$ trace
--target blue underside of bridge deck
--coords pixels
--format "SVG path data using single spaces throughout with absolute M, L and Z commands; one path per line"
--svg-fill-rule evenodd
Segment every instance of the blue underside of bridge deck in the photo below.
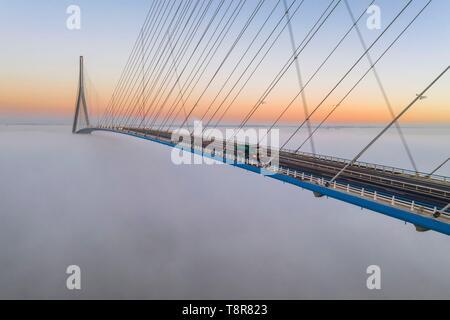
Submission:
M 264 174 L 268 177 L 288 183 L 311 191 L 332 198 L 364 208 L 404 221 L 408 222 L 420 227 L 436 231 L 450 236 L 450 224 L 448 224 L 432 218 L 423 216 L 417 214 L 364 198 L 358 196 L 328 188 L 312 183 L 304 181 L 282 174 L 275 174 L 272 172 L 265 174 L 264 169 L 242 163 L 226 162 L 227 164 L 260 174 Z M 90 133 L 94 131 L 103 131 L 117 133 L 131 136 L 151 141 L 168 146 L 182 149 L 175 144 L 136 133 L 120 131 L 110 129 L 96 128 L 81 129 L 77 133 Z M 183 148 L 184 150 L 222 162 L 224 162 L 222 157 L 215 157 L 208 154 L 202 154 L 200 151 Z

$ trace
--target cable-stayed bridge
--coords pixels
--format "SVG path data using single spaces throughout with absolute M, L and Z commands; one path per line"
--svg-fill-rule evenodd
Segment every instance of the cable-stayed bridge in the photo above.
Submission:
M 420 19 L 433 1 L 411 0 L 403 3 L 371 41 L 367 41 L 361 26 L 366 25 L 365 16 L 375 1 L 364 1 L 336 0 L 324 1 L 301 33 L 299 41 L 294 22 L 303 10 L 307 10 L 308 0 L 274 0 L 244 1 L 234 0 L 206 1 L 202 0 L 170 1 L 153 1 L 117 85 L 102 117 L 94 124 L 90 121 L 85 89 L 83 57 L 80 58 L 79 88 L 73 127 L 73 133 L 90 133 L 94 131 L 105 131 L 129 135 L 177 148 L 283 181 L 312 191 L 316 197 L 327 196 L 414 224 L 418 231 L 432 230 L 450 235 L 450 178 L 436 174 L 450 159 L 445 159 L 433 172 L 425 173 L 419 171 L 399 122 L 404 115 L 427 97 L 446 75 L 450 66 L 444 65 L 423 87 L 412 93 L 409 101 L 396 113 L 377 66 Z M 392 120 L 351 160 L 317 154 L 313 137 L 364 81 L 369 74 L 373 74 Z M 266 136 L 251 142 L 238 138 L 279 87 L 287 84 L 294 89 L 293 97 L 274 110 L 266 135 L 275 130 L 294 106 L 301 106 L 303 117 L 288 138 L 276 148 L 264 143 Z M 359 161 L 361 157 L 391 128 L 397 131 L 403 149 L 411 163 L 411 170 Z M 307 90 L 319 77 L 333 77 L 324 71 L 351 35 L 356 36 L 361 49 L 336 78 L 330 90 L 326 90 L 318 99 L 311 99 L 306 94 Z M 312 43 L 321 39 L 321 34 L 335 16 L 346 12 L 348 21 L 342 30 L 336 32 L 329 49 L 307 73 L 301 64 L 304 53 Z M 256 79 L 262 92 L 242 115 L 232 137 L 219 138 L 210 133 L 223 126 L 234 105 L 242 106 L 238 101 L 254 95 L 255 87 L 251 82 Z M 289 52 L 287 58 L 267 81 L 257 78 L 271 53 L 277 55 L 280 49 Z M 188 125 L 194 119 L 204 121 L 206 125 L 199 134 Z M 303 128 L 306 132 L 306 139 L 295 148 L 290 148 Z M 300 151 L 305 144 L 310 145 L 311 152 Z M 319 123 L 312 123 L 313 116 L 320 117 Z

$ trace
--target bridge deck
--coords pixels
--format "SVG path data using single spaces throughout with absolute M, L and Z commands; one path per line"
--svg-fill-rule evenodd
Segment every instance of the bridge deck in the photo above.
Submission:
M 279 151 L 279 163 L 276 167 L 263 165 L 257 161 L 256 156 L 250 156 L 245 153 L 245 145 L 239 145 L 238 151 L 231 150 L 221 151 L 222 142 L 205 141 L 202 146 L 194 146 L 189 143 L 184 144 L 183 148 L 221 160 L 234 161 L 259 170 L 266 170 L 301 181 L 319 186 L 325 192 L 330 189 L 366 199 L 444 223 L 450 225 L 450 214 L 449 210 L 437 216 L 438 211 L 445 207 L 450 201 L 450 179 L 442 176 L 429 176 L 425 174 L 415 173 L 405 170 L 372 164 L 364 163 L 356 163 L 351 166 L 333 183 L 327 183 L 333 176 L 341 170 L 348 160 L 305 153 L 297 153 L 287 150 Z M 149 139 L 170 145 L 174 145 L 171 132 L 160 132 L 153 130 L 130 128 L 89 128 L 80 131 L 86 133 L 96 130 L 103 130 L 119 132 Z M 321 192 L 315 192 L 315 196 L 321 196 Z

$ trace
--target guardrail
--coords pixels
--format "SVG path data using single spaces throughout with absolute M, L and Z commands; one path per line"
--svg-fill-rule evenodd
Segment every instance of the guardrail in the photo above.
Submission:
M 363 187 L 359 188 L 348 184 L 344 184 L 336 182 L 329 183 L 329 180 L 322 177 L 317 177 L 311 174 L 303 173 L 280 167 L 268 168 L 268 170 L 283 174 L 311 182 L 311 183 L 315 183 L 324 187 L 330 188 L 355 195 L 361 197 L 380 202 L 414 212 L 419 214 L 433 216 L 439 209 L 436 207 L 431 207 L 416 203 L 415 201 L 406 201 L 402 199 L 399 199 L 394 196 L 387 196 L 376 191 L 365 190 Z M 446 211 L 443 215 L 450 219 L 450 212 Z
M 436 207 L 432 207 L 417 203 L 414 201 L 410 201 L 399 199 L 394 196 L 388 196 L 376 191 L 367 190 L 362 187 L 358 187 L 348 184 L 343 184 L 336 181 L 329 183 L 330 180 L 307 173 L 278 166 L 269 166 L 263 168 L 266 170 L 285 175 L 308 182 L 317 184 L 323 187 L 330 188 L 357 196 L 386 204 L 395 207 L 414 212 L 421 215 L 432 216 L 440 210 Z M 258 167 L 261 167 L 258 161 L 238 156 L 236 160 L 238 163 L 247 164 Z M 203 148 L 200 146 L 193 146 L 198 151 L 208 152 L 211 154 L 212 151 L 207 148 Z M 226 153 L 224 157 L 234 162 L 235 159 L 234 154 Z M 442 214 L 446 218 L 450 218 L 450 211 L 448 210 Z M 214 153 L 218 157 L 223 157 L 223 152 L 218 151 Z M 191 148 L 190 144 L 186 144 L 186 148 Z
M 345 175 L 362 179 L 372 182 L 387 185 L 393 187 L 400 187 L 406 190 L 419 192 L 427 194 L 446 198 L 450 198 L 450 191 L 428 186 L 418 183 L 401 181 L 397 179 L 392 179 L 388 177 L 382 177 L 374 175 L 369 173 L 365 173 L 352 170 L 350 166 L 345 172 Z M 316 168 L 320 168 L 330 170 L 333 172 L 337 172 L 339 170 L 335 167 L 318 162 L 311 163 L 300 159 L 296 159 L 296 161 L 303 162 L 308 165 L 312 165 Z M 332 157 L 322 156 L 315 157 L 330 160 L 328 159 Z M 381 167 L 377 165 L 372 165 L 371 168 L 379 167 Z M 219 149 L 223 146 L 219 143 L 218 145 Z M 343 166 L 348 160 L 345 160 L 346 162 L 342 162 Z M 280 160 L 284 156 L 280 155 Z M 284 158 L 288 161 L 290 159 Z M 285 149 L 284 152 L 288 152 Z M 210 145 L 209 147 L 214 147 Z M 233 152 L 233 149 L 230 151 Z
M 412 170 L 399 168 L 391 166 L 382 165 L 364 162 L 356 161 L 351 165 L 360 168 L 365 168 L 377 170 L 384 172 L 395 174 L 406 174 L 415 177 L 427 178 L 449 183 L 450 183 L 450 177 L 439 175 L 431 175 L 427 173 L 420 172 L 416 172 Z M 288 149 L 287 148 L 279 151 L 283 151 L 322 160 L 338 162 L 343 164 L 347 164 L 351 162 L 351 160 L 332 156 L 314 154 L 306 152 L 296 151 Z
M 433 195 L 440 196 L 446 198 L 450 198 L 450 192 L 448 191 L 426 186 L 419 184 L 401 181 L 396 180 L 384 177 L 381 177 L 366 173 L 363 173 L 351 170 L 350 167 L 345 171 L 345 175 L 356 177 L 367 180 L 372 182 L 376 182 L 385 184 L 394 187 L 400 187 L 412 191 L 416 191 L 426 193 Z M 318 163 L 314 163 L 315 167 L 327 169 L 336 171 L 336 168 L 328 165 Z M 301 162 L 303 160 L 297 160 Z
M 420 172 L 416 172 L 412 170 L 399 168 L 391 166 L 369 163 L 360 161 L 356 161 L 351 165 L 354 167 L 371 169 L 376 170 L 387 173 L 396 174 L 400 174 L 407 175 L 411 177 L 417 177 L 431 179 L 447 183 L 450 183 L 450 177 L 435 174 L 431 175 L 427 173 Z M 306 152 L 299 151 L 295 151 L 290 149 L 284 148 L 286 149 L 278 150 L 278 152 L 286 152 L 300 155 L 320 160 L 331 161 L 340 163 L 345 165 L 351 162 L 351 160 L 333 156 L 315 154 Z M 130 129 L 121 127 L 114 128 L 123 131 L 131 131 Z M 145 133 L 141 132 L 139 133 L 146 135 Z

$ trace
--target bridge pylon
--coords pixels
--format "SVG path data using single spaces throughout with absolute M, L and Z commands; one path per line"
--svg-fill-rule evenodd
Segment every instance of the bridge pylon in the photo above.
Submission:
M 78 133 L 79 130 L 91 127 L 90 126 L 89 117 L 87 109 L 87 105 L 86 100 L 84 84 L 84 73 L 83 56 L 80 56 L 79 77 L 79 82 L 76 106 L 73 124 L 72 129 L 72 133 Z

